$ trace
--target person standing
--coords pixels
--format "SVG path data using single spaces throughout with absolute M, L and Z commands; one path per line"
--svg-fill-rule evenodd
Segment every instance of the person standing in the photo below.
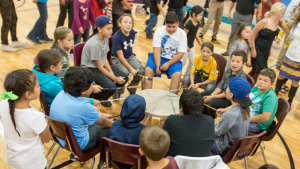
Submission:
M 74 0 L 59 0 L 60 2 L 60 12 L 58 20 L 56 27 L 63 26 L 64 24 L 64 22 L 66 17 L 67 11 L 68 13 L 68 28 L 70 28 L 71 30 L 72 22 L 73 22 L 74 10 L 73 4 Z
M 264 16 L 266 12 L 270 11 L 270 9 L 274 3 L 275 4 L 277 2 L 281 2 L 281 0 L 262 0 L 262 9 L 261 18 L 264 19 Z M 258 9 L 255 14 L 257 18 L 258 13 Z M 256 19 L 258 23 L 259 20 L 260 19 Z
M 112 7 L 112 13 L 113 29 L 113 34 L 119 30 L 118 21 L 119 17 L 124 14 L 124 6 L 128 8 L 131 12 L 132 8 L 127 2 L 127 0 L 113 0 Z
M 18 41 L 16 30 L 17 22 L 17 16 L 14 3 L 13 0 L 0 0 L 0 12 L 2 19 L 1 38 L 1 51 L 12 52 L 16 52 L 18 47 L 26 47 L 27 45 Z M 8 39 L 8 35 L 9 31 L 11 33 L 12 41 L 11 45 L 9 47 Z
M 226 52 L 222 53 L 223 56 L 227 56 L 229 55 L 228 50 L 229 52 L 229 45 L 230 45 L 232 40 L 236 33 L 239 26 L 243 23 L 248 23 L 252 25 L 253 16 L 255 9 L 254 3 L 255 4 L 256 2 L 257 6 L 258 13 L 257 18 L 257 20 L 261 20 L 262 16 L 262 7 L 261 0 L 246 0 L 248 1 L 242 0 L 231 0 L 229 8 L 228 17 L 229 20 L 231 20 L 231 12 L 236 2 L 236 10 L 233 15 L 232 23 L 231 28 L 231 33 L 228 41 L 227 50 Z
M 168 3 L 169 9 L 168 7 L 168 12 L 173 11 L 177 14 L 179 21 L 180 26 L 178 27 L 183 28 L 182 23 L 182 21 L 184 17 L 183 13 L 183 9 L 184 9 L 186 5 L 188 0 L 169 0 L 169 4 Z M 162 7 L 164 8 L 168 1 L 168 0 L 164 0 Z

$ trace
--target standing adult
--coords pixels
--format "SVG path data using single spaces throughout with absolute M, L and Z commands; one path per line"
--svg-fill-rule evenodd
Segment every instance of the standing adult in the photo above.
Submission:
M 65 19 L 66 17 L 67 12 L 68 14 L 68 28 L 70 28 L 71 30 L 72 22 L 73 22 L 74 10 L 73 4 L 74 0 L 59 0 L 60 2 L 60 12 L 58 20 L 56 27 L 63 26 L 64 24 Z
M 177 14 L 179 20 L 180 28 L 184 28 L 182 26 L 182 21 L 184 16 L 183 13 L 183 9 L 184 9 L 186 5 L 188 0 L 169 0 L 169 4 L 168 3 L 169 9 L 168 7 L 168 12 L 173 11 Z M 168 0 L 164 0 L 162 7 L 164 8 L 168 1 Z
M 261 0 L 231 0 L 229 8 L 228 17 L 229 20 L 231 20 L 231 12 L 236 2 L 236 11 L 234 12 L 231 27 L 231 33 L 228 41 L 227 50 L 226 52 L 222 53 L 223 56 L 227 56 L 229 55 L 228 50 L 229 52 L 229 45 L 230 45 L 232 40 L 236 33 L 239 26 L 243 23 L 245 23 L 252 24 L 253 16 L 255 9 L 254 3 L 255 4 L 256 2 L 257 6 L 258 13 L 257 18 L 257 20 L 261 20 L 262 16 L 262 7 Z
M 33 3 L 36 3 L 39 11 L 40 16 L 38 20 L 36 22 L 33 28 L 27 36 L 27 39 L 34 43 L 35 44 L 43 44 L 40 42 L 51 42 L 54 40 L 49 38 L 46 32 L 46 25 L 48 16 L 47 7 L 47 1 L 49 0 L 33 0 Z
M 0 0 L 0 11 L 2 19 L 1 38 L 1 51 L 14 52 L 15 52 L 19 49 L 15 49 L 18 47 L 25 47 L 28 46 L 24 43 L 19 42 L 17 36 L 16 32 L 17 22 L 17 16 L 14 3 L 13 0 Z M 11 34 L 12 42 L 11 46 L 9 46 L 8 39 L 8 35 L 9 31 Z
M 112 13 L 113 29 L 113 34 L 117 31 L 119 30 L 118 21 L 119 17 L 124 14 L 124 6 L 128 8 L 130 10 L 132 10 L 132 8 L 127 2 L 127 0 L 113 0 L 112 9 Z

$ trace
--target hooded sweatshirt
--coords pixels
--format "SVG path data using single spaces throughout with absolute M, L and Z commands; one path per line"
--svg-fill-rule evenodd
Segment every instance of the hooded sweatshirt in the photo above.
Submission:
M 39 64 L 38 64 L 33 67 L 32 71 L 36 73 L 39 83 L 40 86 L 44 93 L 49 107 L 50 107 L 54 99 L 59 92 L 63 90 L 63 84 L 60 78 L 56 75 L 49 74 L 37 71 L 36 69 L 39 67 Z M 93 106 L 94 102 L 92 99 L 88 99 Z
M 144 118 L 145 116 L 146 103 L 145 99 L 141 96 L 135 94 L 128 97 L 127 97 L 123 104 L 122 109 L 120 114 L 121 120 L 116 120 L 111 126 L 109 138 L 120 142 L 125 143 L 139 145 L 139 138 L 141 130 L 146 126 L 140 123 Z

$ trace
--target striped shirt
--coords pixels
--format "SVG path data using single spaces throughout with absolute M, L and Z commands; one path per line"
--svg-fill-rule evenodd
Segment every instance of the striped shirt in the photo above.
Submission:
M 129 6 L 133 7 L 134 0 L 127 0 L 127 2 L 129 5 Z M 124 10 L 127 11 L 131 11 L 126 7 L 124 5 Z
M 286 10 L 284 15 L 284 19 L 287 20 L 287 21 L 292 19 L 292 15 L 294 14 L 295 10 L 298 10 L 298 5 L 299 7 L 300 0 L 292 0 L 288 6 Z

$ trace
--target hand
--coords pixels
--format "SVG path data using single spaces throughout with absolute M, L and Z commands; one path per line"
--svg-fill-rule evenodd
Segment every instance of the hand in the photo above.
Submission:
M 247 62 L 247 66 L 251 66 L 251 58 L 248 58 Z
M 156 69 L 156 74 L 160 75 L 161 73 L 161 71 L 158 66 Z
M 190 88 L 194 89 L 195 84 L 192 84 L 187 88 L 192 89 Z
M 133 8 L 131 6 L 127 9 L 132 10 Z
M 80 27 L 79 30 L 81 34 L 84 34 L 84 31 L 82 27 Z
M 95 110 L 100 113 L 100 109 L 98 107 L 94 106 Z
M 98 106 L 100 103 L 100 101 L 99 100 L 93 99 L 94 103 L 94 106 Z
M 219 110 L 218 108 L 216 112 L 221 115 L 227 110 L 223 108 L 219 108 Z
M 136 71 L 134 68 L 131 68 L 130 72 L 132 75 L 136 75 L 137 72 Z
M 252 58 L 256 58 L 257 54 L 256 50 L 254 49 L 252 49 L 251 52 L 251 56 Z
M 65 6 L 65 0 L 60 0 L 60 4 L 63 6 Z
M 190 48 L 188 46 L 187 48 L 187 52 L 190 52 Z
M 231 19 L 231 13 L 228 13 L 227 19 L 228 18 L 230 21 Z
M 34 2 L 35 4 L 39 1 L 37 0 L 33 0 L 33 4 Z
M 164 63 L 161 67 L 160 69 L 164 71 L 167 71 L 170 65 L 168 63 Z
M 167 5 L 165 4 L 163 4 L 162 7 L 163 8 Z
M 204 99 L 204 103 L 206 103 L 210 101 L 211 99 L 212 101 L 212 96 L 204 96 L 203 99 Z
M 104 89 L 98 85 L 94 85 L 92 86 L 93 88 L 93 93 L 97 93 L 101 92 L 101 89 Z
M 206 8 L 206 12 L 209 13 L 209 8 Z
M 114 81 L 119 84 L 124 84 L 125 82 L 125 77 L 115 77 L 115 80 Z

